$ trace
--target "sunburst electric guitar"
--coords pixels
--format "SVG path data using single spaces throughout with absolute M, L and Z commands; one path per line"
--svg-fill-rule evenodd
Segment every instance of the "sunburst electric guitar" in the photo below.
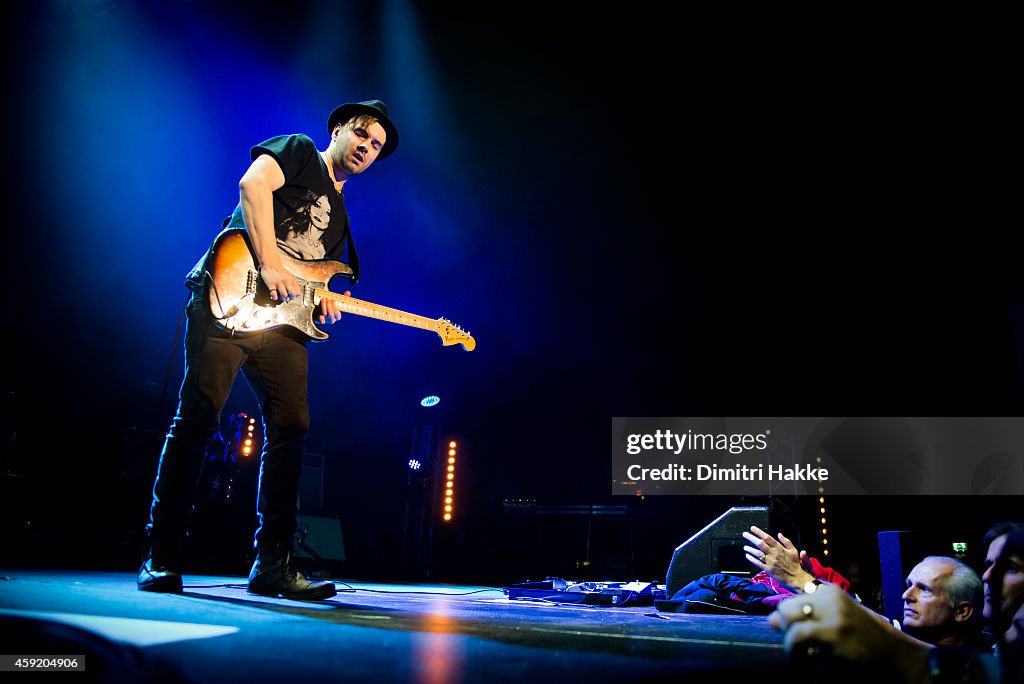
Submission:
M 304 333 L 314 341 L 325 341 L 330 337 L 313 323 L 321 299 L 331 299 L 337 302 L 343 312 L 432 331 L 439 335 L 444 346 L 460 343 L 467 352 L 475 348 L 475 339 L 459 326 L 444 318 L 432 319 L 339 294 L 328 289 L 328 282 L 337 275 L 352 275 L 351 267 L 341 262 L 333 260 L 302 261 L 282 254 L 284 268 L 294 275 L 302 290 L 302 296 L 286 302 L 272 300 L 256 266 L 248 235 L 243 229 L 226 229 L 218 236 L 206 262 L 206 269 L 211 279 L 208 297 L 210 310 L 217 324 L 225 329 L 241 333 L 262 331 L 283 326 L 290 326 Z

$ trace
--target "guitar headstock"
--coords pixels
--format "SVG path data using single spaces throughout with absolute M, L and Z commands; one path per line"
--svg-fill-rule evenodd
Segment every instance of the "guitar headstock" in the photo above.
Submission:
M 474 338 L 468 332 L 461 329 L 461 327 L 444 318 L 437 319 L 438 326 L 436 331 L 440 337 L 444 346 L 449 346 L 458 343 L 460 343 L 466 351 L 472 351 L 476 345 Z

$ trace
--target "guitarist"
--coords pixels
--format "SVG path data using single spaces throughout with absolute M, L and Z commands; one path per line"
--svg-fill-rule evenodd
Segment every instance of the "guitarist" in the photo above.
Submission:
M 260 523 L 255 534 L 256 558 L 248 578 L 249 593 L 300 600 L 326 599 L 336 594 L 334 583 L 309 581 L 295 566 L 292 546 L 297 523 L 297 502 L 305 439 L 309 430 L 307 337 L 287 326 L 262 332 L 234 333 L 215 326 L 209 298 L 218 296 L 206 265 L 209 250 L 185 279 L 192 293 L 188 306 L 184 352 L 185 369 L 177 410 L 163 445 L 153 489 L 144 560 L 138 572 L 138 588 L 144 591 L 181 593 L 181 558 L 206 445 L 219 427 L 221 413 L 240 369 L 257 398 L 263 418 L 265 439 L 260 467 L 257 510 Z M 353 283 L 358 277 L 358 262 L 342 191 L 347 181 L 393 153 L 398 145 L 398 132 L 383 101 L 371 100 L 336 107 L 328 118 L 329 145 L 319 152 L 311 138 L 301 134 L 276 136 L 251 148 L 251 163 L 239 182 L 240 201 L 223 227 L 246 229 L 269 299 L 285 302 L 303 294 L 297 279 L 284 268 L 282 253 L 303 260 L 348 258 Z M 342 313 L 336 301 L 324 298 L 317 313 L 321 324 L 337 322 Z

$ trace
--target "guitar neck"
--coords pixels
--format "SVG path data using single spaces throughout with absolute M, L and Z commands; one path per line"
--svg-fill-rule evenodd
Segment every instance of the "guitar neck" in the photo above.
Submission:
M 440 325 L 438 321 L 392 308 L 361 300 L 348 296 L 344 296 L 327 289 L 315 289 L 315 295 L 322 299 L 326 298 L 336 301 L 344 312 L 431 331 L 438 332 Z

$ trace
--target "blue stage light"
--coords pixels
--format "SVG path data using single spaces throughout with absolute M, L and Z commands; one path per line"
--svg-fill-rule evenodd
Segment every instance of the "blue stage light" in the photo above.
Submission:
M 424 407 L 430 407 L 436 405 L 440 402 L 440 397 L 434 395 L 430 395 L 421 399 L 420 404 Z

